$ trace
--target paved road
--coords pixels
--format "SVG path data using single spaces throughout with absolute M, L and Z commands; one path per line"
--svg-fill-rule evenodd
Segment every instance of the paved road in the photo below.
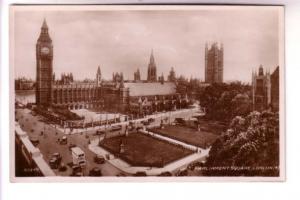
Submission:
M 94 167 L 98 167 L 101 169 L 103 176 L 115 176 L 121 173 L 121 171 L 113 165 L 107 162 L 101 165 L 94 163 L 93 159 L 95 155 L 88 147 L 89 145 L 89 141 L 93 140 L 98 136 L 93 136 L 96 130 L 99 130 L 99 127 L 93 127 L 88 129 L 78 130 L 75 133 L 77 134 L 69 134 L 69 130 L 64 131 L 62 128 L 58 128 L 55 124 L 48 124 L 43 117 L 39 116 L 32 116 L 30 109 L 16 109 L 16 117 L 22 129 L 27 132 L 30 137 L 37 137 L 41 143 L 38 146 L 46 161 L 48 163 L 53 153 L 58 152 L 62 155 L 63 161 L 66 164 L 72 162 L 72 157 L 71 153 L 68 148 L 68 145 L 61 145 L 57 143 L 57 140 L 63 136 L 66 135 L 68 139 L 68 144 L 72 143 L 77 145 L 85 152 L 87 161 L 87 170 L 85 171 L 85 175 L 88 175 L 88 171 Z M 167 117 L 169 122 L 173 121 L 176 117 L 180 117 L 189 118 L 195 113 L 197 109 L 187 109 L 170 112 L 162 113 L 148 116 L 142 119 L 135 120 L 134 122 L 138 123 L 143 120 L 151 118 L 156 119 L 150 126 L 156 126 L 160 124 L 161 120 L 165 120 Z M 54 171 L 57 175 L 62 176 L 69 176 L 71 173 L 71 169 L 69 166 L 67 171 L 63 172 Z M 127 122 L 118 123 L 123 126 L 123 132 Z M 88 133 L 82 133 L 83 131 Z M 43 135 L 40 134 L 43 132 Z M 199 159 L 198 154 L 197 158 Z
M 93 160 L 95 154 L 88 149 L 88 143 L 92 136 L 90 136 L 87 138 L 85 134 L 81 134 L 67 135 L 68 141 L 67 145 L 62 145 L 57 143 L 57 139 L 65 135 L 62 131 L 55 129 L 54 126 L 43 122 L 43 118 L 39 116 L 33 116 L 30 110 L 26 109 L 16 109 L 16 117 L 22 129 L 28 133 L 29 137 L 34 137 L 38 138 L 40 143 L 37 147 L 39 148 L 45 159 L 48 164 L 50 159 L 53 153 L 58 152 L 62 155 L 62 161 L 66 164 L 72 162 L 72 156 L 70 150 L 68 149 L 68 144 L 72 143 L 80 147 L 86 154 L 87 166 L 85 171 L 85 175 L 88 175 L 89 170 L 94 167 L 98 167 L 101 169 L 103 176 L 115 176 L 121 172 L 121 171 L 107 162 L 103 164 L 96 164 Z M 60 176 L 69 176 L 71 173 L 71 168 L 67 166 L 67 171 L 63 172 L 59 172 L 58 170 L 54 170 L 55 173 Z M 41 135 L 42 130 L 44 134 Z
M 199 108 L 191 108 L 189 109 L 184 109 L 173 111 L 148 115 L 143 118 L 136 119 L 134 120 L 129 120 L 134 124 L 140 124 L 140 122 L 147 120 L 151 118 L 155 120 L 149 125 L 146 127 L 151 127 L 158 126 L 160 125 L 162 120 L 166 123 L 172 123 L 177 117 L 188 119 L 192 117 L 193 115 L 199 111 Z M 95 127 L 83 128 L 73 129 L 72 131 L 68 128 L 64 128 L 60 126 L 57 125 L 57 129 L 58 129 L 66 134 L 77 134 L 83 132 L 90 134 L 94 133 L 98 130 L 104 130 L 107 128 L 109 129 L 110 125 L 104 125 Z M 113 126 L 122 125 L 122 129 L 121 133 L 125 131 L 125 126 L 129 124 L 129 122 L 127 121 L 122 121 L 124 122 L 114 123 Z

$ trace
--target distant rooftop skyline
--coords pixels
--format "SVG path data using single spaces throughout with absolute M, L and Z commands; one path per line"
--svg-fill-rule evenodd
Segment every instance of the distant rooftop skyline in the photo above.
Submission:
M 250 82 L 252 70 L 257 69 L 261 64 L 272 72 L 279 63 L 279 11 L 277 7 L 250 7 L 241 9 L 237 6 L 224 9 L 213 9 L 205 7 L 194 10 L 124 10 L 120 11 L 110 10 L 89 11 L 56 9 L 53 5 L 51 10 L 39 9 L 20 11 L 15 11 L 14 18 L 14 50 L 15 77 L 24 77 L 35 79 L 36 67 L 35 46 L 45 17 L 54 48 L 53 69 L 57 78 L 63 73 L 72 73 L 75 79 L 95 79 L 98 66 L 100 66 L 103 79 L 112 79 L 112 72 L 123 72 L 125 79 L 133 80 L 134 72 L 139 68 L 142 80 L 147 79 L 147 69 L 152 48 L 157 68 L 157 73 L 159 77 L 163 72 L 165 80 L 173 66 L 177 76 L 182 75 L 188 78 L 192 77 L 204 80 L 205 60 L 205 44 L 216 42 L 223 43 L 224 49 L 224 81 L 238 80 L 244 82 Z

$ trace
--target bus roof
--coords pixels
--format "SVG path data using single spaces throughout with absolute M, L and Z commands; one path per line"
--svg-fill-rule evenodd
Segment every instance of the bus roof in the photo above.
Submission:
M 84 153 L 81 148 L 77 147 L 73 147 L 72 149 L 71 147 L 72 152 L 76 154 L 77 155 L 84 154 Z

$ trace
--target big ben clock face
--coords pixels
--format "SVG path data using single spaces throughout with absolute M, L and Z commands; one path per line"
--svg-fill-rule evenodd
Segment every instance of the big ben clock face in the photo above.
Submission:
M 41 48 L 41 52 L 44 56 L 45 55 L 49 54 L 50 50 L 48 47 L 43 47 Z

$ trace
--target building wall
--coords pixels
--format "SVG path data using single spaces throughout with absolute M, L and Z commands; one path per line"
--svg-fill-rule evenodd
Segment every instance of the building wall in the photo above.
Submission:
M 183 98 L 180 94 L 176 93 L 172 94 L 164 95 L 162 95 L 140 96 L 130 97 L 129 102 L 130 106 L 129 108 L 131 113 L 140 115 L 151 114 L 154 112 L 168 111 L 176 108 L 179 109 L 183 108 L 187 106 L 187 99 Z
M 103 104 L 102 96 L 101 92 L 101 88 L 96 86 L 96 84 L 80 85 L 82 84 L 74 84 L 70 85 L 54 85 L 53 92 L 53 105 L 56 106 L 63 106 L 72 109 L 88 108 L 92 108 L 101 107 Z
M 279 93 L 280 93 L 279 90 L 279 65 L 272 74 L 271 77 L 271 102 L 272 108 L 276 111 L 280 110 L 279 109 L 279 98 L 280 100 Z
M 15 80 L 15 90 L 31 90 L 35 89 L 35 83 L 31 80 L 22 79 L 19 79 Z
M 271 104 L 271 77 L 269 72 L 264 73 L 263 68 L 261 65 L 259 68 L 259 73 L 254 73 L 252 79 L 252 85 L 253 105 L 253 110 L 262 111 L 268 108 Z
M 149 85 L 145 85 L 136 97 L 131 98 L 129 88 L 124 86 L 123 73 L 119 73 L 113 74 L 113 80 L 104 84 L 101 79 L 101 72 L 99 66 L 96 75 L 96 80 L 87 84 L 73 81 L 73 75 L 71 74 L 63 75 L 61 81 L 55 81 L 55 76 L 53 73 L 53 50 L 52 41 L 48 33 L 48 26 L 44 20 L 39 38 L 36 45 L 37 75 L 36 102 L 38 106 L 52 107 L 51 106 L 70 108 L 68 109 L 93 108 L 100 108 L 114 112 L 125 112 L 130 111 L 130 107 L 133 102 L 132 99 L 143 98 L 148 95 L 143 95 L 143 91 L 149 89 Z M 156 65 L 152 50 L 148 67 L 147 80 L 148 84 L 156 84 L 157 80 L 157 72 Z M 175 95 L 175 89 L 174 92 L 167 92 L 167 94 L 159 95 L 163 99 L 163 104 L 168 101 L 169 97 Z M 154 88 L 154 96 L 164 89 L 160 84 L 159 86 Z M 140 73 L 138 69 L 135 75 L 135 79 L 136 81 L 140 80 Z M 149 100 L 152 98 L 149 98 L 148 107 L 155 104 L 154 100 Z M 175 79 L 175 71 L 172 75 L 171 79 Z M 167 85 L 169 84 L 165 83 L 163 84 Z M 170 99 L 169 101 L 174 101 Z

